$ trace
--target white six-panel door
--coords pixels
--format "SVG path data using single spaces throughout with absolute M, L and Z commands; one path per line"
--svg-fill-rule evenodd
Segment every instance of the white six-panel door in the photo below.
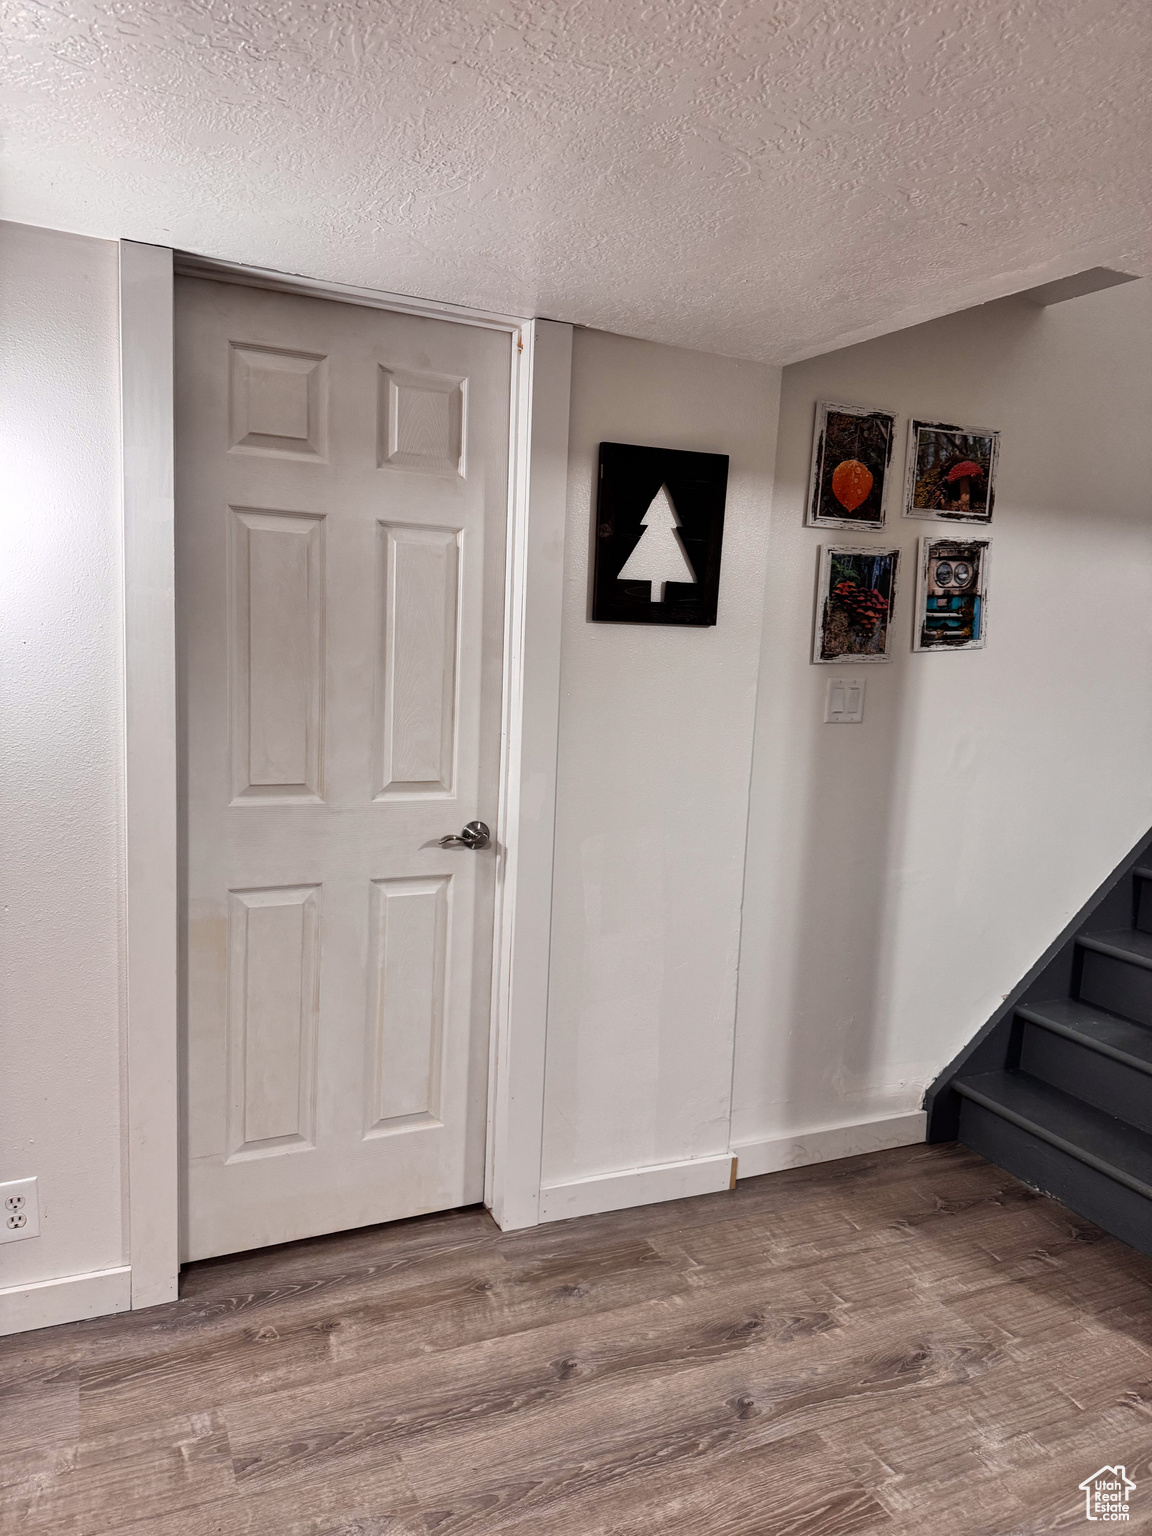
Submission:
M 480 818 L 496 836 L 511 337 L 505 332 L 200 279 L 177 280 L 176 529 L 183 826 L 184 1259 L 209 1256 L 478 1201 L 482 1192 L 495 851 L 441 850 L 434 840 Z

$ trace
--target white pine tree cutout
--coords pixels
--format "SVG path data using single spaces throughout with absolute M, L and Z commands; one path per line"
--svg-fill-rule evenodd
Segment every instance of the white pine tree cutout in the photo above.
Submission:
M 649 581 L 651 585 L 650 601 L 663 602 L 667 581 L 696 584 L 697 577 L 683 550 L 678 532 L 680 521 L 666 485 L 662 485 L 640 521 L 645 531 L 618 575 L 619 580 Z

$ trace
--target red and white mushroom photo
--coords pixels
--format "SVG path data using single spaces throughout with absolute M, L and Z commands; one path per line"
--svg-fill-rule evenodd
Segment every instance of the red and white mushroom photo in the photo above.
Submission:
M 910 427 L 907 481 L 906 516 L 987 523 L 991 519 L 993 507 L 993 482 L 999 443 L 999 432 L 912 420 Z

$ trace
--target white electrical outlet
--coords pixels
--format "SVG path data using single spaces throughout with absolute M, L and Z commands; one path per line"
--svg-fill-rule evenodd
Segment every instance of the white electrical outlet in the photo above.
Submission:
M 40 1236 L 40 1220 L 36 1177 L 0 1183 L 0 1243 L 7 1243 Z

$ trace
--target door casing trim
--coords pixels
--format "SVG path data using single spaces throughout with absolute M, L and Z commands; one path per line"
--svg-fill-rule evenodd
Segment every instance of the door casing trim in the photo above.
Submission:
M 173 459 L 173 263 L 170 249 L 121 241 L 119 246 L 124 620 L 124 982 L 123 987 L 126 1115 L 124 1212 L 131 1307 L 140 1308 L 176 1299 L 178 1270 L 178 1056 L 177 775 Z
M 210 278 L 506 331 L 512 343 L 501 760 L 484 1200 L 503 1229 L 539 1222 L 560 670 L 560 639 L 572 341 L 572 326 L 283 274 L 128 241 L 120 241 L 120 292 L 124 576 L 125 842 L 126 1241 L 133 1309 L 176 1299 L 178 1282 L 179 1168 L 177 825 L 179 810 L 176 699 L 174 523 L 174 276 Z

